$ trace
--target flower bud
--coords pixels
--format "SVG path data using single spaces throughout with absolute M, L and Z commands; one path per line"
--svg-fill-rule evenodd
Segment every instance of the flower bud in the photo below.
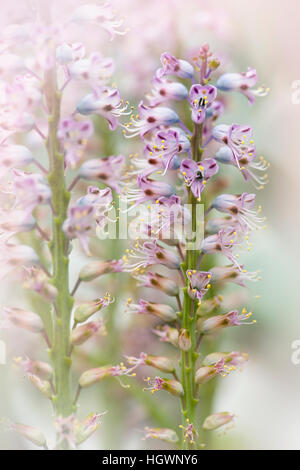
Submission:
M 52 397 L 52 391 L 50 383 L 48 381 L 40 379 L 38 376 L 34 375 L 30 375 L 29 378 L 32 384 L 47 398 L 51 399 Z
M 16 423 L 10 423 L 9 425 L 9 429 L 13 431 L 22 436 L 34 444 L 39 447 L 45 447 L 46 445 L 46 439 L 42 432 L 38 430 L 38 429 L 34 427 Z
M 142 314 L 147 313 L 155 316 L 160 318 L 165 321 L 169 322 L 171 321 L 175 321 L 177 317 L 176 313 L 172 307 L 166 304 L 161 304 L 143 300 L 144 299 L 140 299 L 139 304 L 131 304 L 131 297 L 127 301 L 128 310 L 134 313 Z
M 197 315 L 201 317 L 209 315 L 219 308 L 224 298 L 220 295 L 213 297 L 213 298 L 202 301 L 197 310 Z
M 224 370 L 224 360 L 220 359 L 218 362 L 211 366 L 207 366 L 201 367 L 196 371 L 195 380 L 196 384 L 203 384 L 207 382 L 213 378 L 217 375 L 222 373 Z
M 79 422 L 76 423 L 75 432 L 76 441 L 77 445 L 81 444 L 82 443 L 88 439 L 98 428 L 100 424 L 100 419 L 105 413 L 98 414 L 90 413 L 83 421 Z
M 105 328 L 102 321 L 93 321 L 95 322 L 90 322 L 80 326 L 72 330 L 70 337 L 70 341 L 73 346 L 77 346 L 82 344 L 98 332 L 101 328 L 105 331 Z
M 145 364 L 153 367 L 158 369 L 163 372 L 170 373 L 174 372 L 175 371 L 175 367 L 173 361 L 166 357 L 149 355 L 146 355 L 144 362 Z
M 149 272 L 145 275 L 145 279 L 143 284 L 145 287 L 149 287 L 158 289 L 170 296 L 177 296 L 179 292 L 179 289 L 177 284 L 173 280 L 166 277 L 157 273 L 153 273 Z
M 34 333 L 40 333 L 44 331 L 43 323 L 40 317 L 36 314 L 32 312 L 23 310 L 18 308 L 11 308 L 5 307 L 2 309 L 5 318 L 8 322 L 10 324 L 16 327 L 23 328 Z
M 183 396 L 184 392 L 183 388 L 181 383 L 175 380 L 171 379 L 164 379 L 164 381 L 162 385 L 162 389 L 169 392 L 170 393 L 175 396 Z
M 191 340 L 189 331 L 185 329 L 181 329 L 179 334 L 178 343 L 180 349 L 187 352 L 188 351 L 191 349 Z
M 179 439 L 176 433 L 176 432 L 171 429 L 165 428 L 153 428 L 145 427 L 145 435 L 144 439 L 150 438 L 154 439 L 158 439 L 169 443 L 174 443 L 178 442 Z
M 218 315 L 214 316 L 204 321 L 201 327 L 201 333 L 206 334 L 211 333 L 220 329 L 233 326 L 238 326 L 241 324 L 241 320 L 248 319 L 252 314 L 251 312 L 247 313 L 242 312 L 239 316 L 238 310 L 233 311 L 226 313 L 228 314 Z
M 84 266 L 81 270 L 79 274 L 79 279 L 84 282 L 88 282 L 93 280 L 102 275 L 115 272 L 121 272 L 120 262 L 116 260 L 112 260 L 110 261 L 96 261 Z
M 45 273 L 41 270 L 34 267 L 29 269 L 27 278 L 24 283 L 24 287 L 33 290 L 42 296 L 46 301 L 51 302 L 56 298 L 58 292 L 55 286 L 50 283 L 49 279 Z
M 87 370 L 80 376 L 79 381 L 79 385 L 82 387 L 87 387 L 102 380 L 103 379 L 111 376 L 111 366 L 103 366 L 105 367 L 101 367 Z
M 53 377 L 53 370 L 50 364 L 40 361 L 32 361 L 28 358 L 24 359 L 22 357 L 14 358 L 14 362 L 18 365 L 22 367 L 27 374 L 33 375 L 38 377 L 42 380 L 51 380 Z
M 204 422 L 203 425 L 203 429 L 208 430 L 214 430 L 230 422 L 234 419 L 234 415 L 232 415 L 227 412 L 221 412 L 219 413 L 213 414 L 207 417 Z
M 99 298 L 95 300 L 81 305 L 77 307 L 74 313 L 74 318 L 75 322 L 80 323 L 84 322 L 85 321 L 91 316 L 95 313 L 99 311 L 104 307 L 105 307 L 111 303 L 111 299 L 109 294 L 106 294 L 104 298 Z

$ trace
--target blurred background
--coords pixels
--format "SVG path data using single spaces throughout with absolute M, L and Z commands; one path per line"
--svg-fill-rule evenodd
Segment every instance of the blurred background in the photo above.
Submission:
M 299 215 L 299 182 L 300 166 L 298 138 L 300 117 L 300 105 L 293 97 L 292 83 L 300 79 L 298 54 L 300 9 L 298 0 L 289 0 L 288 4 L 281 0 L 231 0 L 223 1 L 185 0 L 132 0 L 111 0 L 119 17 L 124 17 L 124 25 L 129 28 L 128 33 L 111 42 L 101 33 L 85 38 L 88 49 L 112 56 L 116 62 L 116 83 L 123 97 L 135 105 L 148 90 L 152 75 L 159 66 L 161 53 L 165 51 L 189 60 L 206 42 L 221 60 L 223 71 L 243 72 L 250 66 L 256 68 L 260 83 L 271 87 L 268 96 L 258 99 L 252 108 L 245 98 L 237 94 L 230 95 L 230 105 L 221 122 L 248 124 L 252 126 L 258 154 L 270 161 L 269 184 L 256 196 L 267 218 L 267 230 L 259 231 L 253 238 L 253 249 L 244 257 L 248 270 L 260 269 L 263 280 L 251 286 L 247 299 L 238 299 L 245 294 L 238 287 L 228 293 L 237 301 L 247 300 L 247 307 L 254 312 L 257 325 L 237 328 L 222 334 L 222 350 L 240 350 L 249 353 L 249 361 L 241 372 L 218 381 L 211 411 L 229 411 L 237 415 L 234 428 L 221 437 L 213 433 L 209 444 L 211 448 L 232 449 L 300 449 L 300 366 L 292 363 L 292 342 L 300 338 Z M 122 389 L 115 380 L 84 391 L 81 397 L 80 413 L 84 417 L 92 408 L 96 411 L 108 410 L 100 429 L 83 447 L 120 449 L 153 448 L 151 441 L 141 441 L 145 425 L 168 426 L 178 418 L 172 398 L 163 394 L 147 395 L 137 381 L 128 389 Z M 111 307 L 107 336 L 91 342 L 77 353 L 76 367 L 79 371 L 102 364 L 119 362 L 124 354 L 138 355 L 141 350 L 157 353 L 167 351 L 151 333 L 152 322 L 140 317 L 133 319 L 124 312 L 124 302 L 136 285 L 126 275 L 118 274 L 93 283 L 77 292 L 81 300 L 89 300 L 108 290 L 119 299 Z M 17 369 L 0 364 L 0 417 L 6 416 L 15 421 L 35 425 L 51 436 L 50 408 Z M 140 148 L 137 141 L 125 141 L 120 131 L 113 133 L 106 132 L 106 124 L 97 123 L 101 141 L 94 144 L 97 152 L 105 156 L 120 152 L 127 155 Z M 7 345 L 7 363 L 20 354 L 40 355 L 41 346 L 28 334 L 15 330 L 0 332 Z M 2 2 L 0 25 L 22 22 L 35 2 L 14 2 Z M 1 304 L 6 305 L 13 297 L 15 307 L 30 302 L 23 291 L 14 284 L 1 282 Z M 126 248 L 120 243 L 94 241 L 93 254 L 100 258 L 118 258 Z M 31 445 L 11 433 L 0 432 L 0 449 L 29 449 Z M 71 285 L 76 279 L 77 273 L 86 260 L 79 248 L 71 261 Z M 58 18 L 77 5 L 87 2 L 62 0 L 56 7 Z M 247 190 L 237 172 L 226 170 L 234 184 L 236 192 Z

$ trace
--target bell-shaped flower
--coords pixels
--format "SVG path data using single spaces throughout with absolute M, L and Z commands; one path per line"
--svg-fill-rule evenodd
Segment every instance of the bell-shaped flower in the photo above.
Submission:
M 94 25 L 102 27 L 109 35 L 112 40 L 116 35 L 124 35 L 126 31 L 120 31 L 119 27 L 121 27 L 123 23 L 123 19 L 119 20 L 115 18 L 113 7 L 108 3 L 94 4 L 85 4 L 78 7 L 74 10 L 71 16 L 70 21 L 80 25 Z
M 15 197 L 14 209 L 21 210 L 30 215 L 35 208 L 39 205 L 51 203 L 52 194 L 51 190 L 45 179 L 41 174 L 35 173 L 28 173 L 14 169 L 12 173 L 13 179 L 11 185 L 11 190 Z
M 238 162 L 240 166 L 240 170 L 243 176 L 246 181 L 252 180 L 253 184 L 256 189 L 262 189 L 264 185 L 268 183 L 268 177 L 265 171 L 269 168 L 270 164 L 261 156 L 258 162 L 254 161 L 257 155 L 254 145 L 249 147 L 245 150 L 242 151 L 238 157 Z M 237 161 L 233 154 L 231 149 L 227 146 L 222 146 L 215 155 L 215 159 L 220 163 L 232 165 L 238 168 Z M 265 172 L 263 175 L 256 174 L 256 172 Z
M 260 228 L 260 223 L 262 223 L 265 219 L 259 216 L 261 208 L 257 210 L 253 209 L 255 202 L 255 194 L 244 193 L 240 195 L 227 194 L 223 194 L 217 197 L 213 202 L 212 207 L 222 212 L 230 214 L 232 217 L 238 221 L 243 231 L 247 232 L 247 231 Z
M 189 296 L 193 299 L 197 299 L 200 302 L 210 287 L 211 273 L 202 271 L 192 270 L 187 270 L 186 275 L 188 279 L 189 283 L 188 292 Z
M 112 58 L 104 58 L 98 53 L 92 53 L 89 58 L 82 59 L 75 61 L 69 66 L 69 70 L 70 78 L 76 80 L 85 80 L 89 82 L 93 88 L 95 87 L 106 84 L 108 80 L 112 77 L 115 69 L 115 65 Z
M 180 169 L 182 176 L 183 174 L 185 184 L 190 187 L 193 194 L 195 198 L 199 201 L 201 200 L 201 194 L 204 189 L 206 184 L 208 180 L 218 172 L 219 167 L 215 159 L 206 159 L 196 162 L 191 159 L 184 159 L 181 163 Z
M 136 243 L 135 248 L 131 250 L 129 249 L 126 250 L 126 254 L 122 257 L 123 265 L 123 271 L 127 272 L 131 272 L 138 273 L 141 268 L 146 268 L 153 265 L 161 264 L 165 266 L 170 269 L 180 269 L 180 259 L 174 251 L 168 250 L 159 245 L 156 240 L 144 242 L 143 244 Z
M 135 119 L 134 116 L 131 116 L 130 122 L 125 125 L 124 135 L 128 137 L 134 137 L 138 135 L 142 138 L 148 133 L 163 126 L 172 126 L 179 122 L 179 118 L 177 114 L 172 109 L 164 107 L 156 107 L 154 108 L 144 105 L 141 100 L 138 107 L 139 113 Z
M 249 126 L 243 126 L 235 124 L 229 125 L 220 124 L 214 127 L 212 133 L 213 138 L 217 141 L 228 146 L 231 151 L 237 167 L 241 170 L 240 160 L 245 156 L 246 158 L 256 156 L 256 153 L 253 139 L 252 138 L 252 128 Z
M 56 58 L 57 62 L 61 65 L 67 65 L 73 62 L 78 61 L 84 58 L 86 52 L 84 45 L 80 42 L 76 42 L 78 43 L 63 43 L 56 47 Z
M 166 101 L 174 100 L 179 101 L 188 98 L 188 91 L 186 87 L 182 83 L 178 82 L 174 82 L 162 77 L 163 78 L 159 78 L 156 74 L 152 80 L 151 86 L 151 92 L 146 96 L 151 107 L 154 107 Z
M 162 304 L 154 302 L 147 301 L 140 299 L 138 304 L 133 304 L 130 297 L 127 301 L 127 308 L 128 312 L 132 313 L 143 314 L 149 314 L 159 318 L 167 322 L 171 322 L 176 320 L 177 315 L 173 308 L 166 304 Z
M 22 145 L 6 144 L 2 144 L 0 147 L 0 180 L 4 176 L 13 168 L 22 168 L 28 165 L 33 162 L 34 158 L 32 152 L 26 147 Z
M 105 118 L 108 122 L 111 130 L 115 130 L 119 123 L 118 118 L 123 115 L 128 115 L 132 111 L 127 111 L 127 104 L 124 105 L 124 103 L 120 96 L 119 92 L 116 88 L 106 87 L 98 87 L 93 90 L 93 93 L 88 94 L 79 100 L 76 108 L 77 112 L 83 115 L 88 115 L 97 114 Z
M 201 86 L 200 84 L 194 84 L 191 88 L 189 94 L 189 100 L 192 110 L 192 119 L 194 123 L 199 124 L 203 123 L 205 118 L 207 109 L 215 99 L 217 95 L 217 90 L 214 86 L 210 85 Z
M 80 168 L 79 172 L 79 176 L 83 179 L 93 181 L 99 181 L 104 183 L 112 188 L 117 192 L 121 191 L 120 190 L 119 185 L 119 181 L 121 177 L 124 167 L 125 159 L 123 155 L 116 156 L 112 156 L 104 158 L 92 159 L 85 162 Z
M 94 130 L 92 122 L 87 120 L 85 121 L 78 121 L 72 118 L 65 118 L 60 122 L 58 132 L 58 136 L 62 143 L 64 149 L 66 165 L 72 168 L 76 168 L 76 167 L 80 161 L 84 156 L 84 152 L 86 148 L 88 141 L 87 139 L 92 135 Z
M 161 67 L 157 72 L 158 77 L 162 77 L 166 75 L 173 75 L 177 76 L 181 78 L 192 78 L 194 74 L 194 69 L 192 65 L 188 62 L 184 60 L 178 59 L 170 54 L 168 53 L 163 53 L 161 56 L 162 69 Z
M 237 73 L 226 73 L 220 76 L 216 84 L 217 88 L 223 91 L 234 91 L 242 93 L 248 100 L 251 105 L 254 103 L 256 96 L 264 96 L 268 93 L 269 89 L 265 87 L 260 87 L 254 90 L 253 91 L 253 87 L 257 84 L 257 74 L 256 70 L 249 67 L 247 72 Z

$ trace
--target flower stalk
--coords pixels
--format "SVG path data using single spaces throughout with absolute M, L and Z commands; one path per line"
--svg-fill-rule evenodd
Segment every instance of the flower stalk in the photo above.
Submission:
M 69 341 L 70 333 L 70 320 L 73 303 L 69 290 L 69 260 L 66 256 L 66 237 L 62 229 L 63 224 L 66 218 L 70 195 L 66 188 L 64 169 L 64 157 L 61 153 L 57 133 L 60 117 L 60 110 L 61 100 L 60 93 L 57 88 L 56 69 L 54 64 L 45 74 L 45 93 L 47 105 L 49 112 L 47 146 L 50 170 L 48 180 L 52 193 L 52 203 L 55 212 L 52 216 L 52 239 L 49 245 L 51 251 L 53 268 L 52 281 L 57 290 L 57 295 L 55 301 L 55 308 L 53 312 L 53 322 L 54 322 L 52 347 L 49 353 L 53 363 L 54 373 L 55 396 L 53 400 L 57 416 L 69 416 L 73 411 L 70 374 L 71 360 L 69 356 L 70 345 Z

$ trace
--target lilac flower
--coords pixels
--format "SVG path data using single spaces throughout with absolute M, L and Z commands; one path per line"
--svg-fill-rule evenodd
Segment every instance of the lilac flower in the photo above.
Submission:
M 223 115 L 225 108 L 223 102 L 219 100 L 215 100 L 207 107 L 206 112 L 206 119 L 212 119 L 210 120 L 215 121 L 222 115 Z
M 178 284 L 176 282 L 169 278 L 160 274 L 149 272 L 143 273 L 138 274 L 134 276 L 139 282 L 140 287 L 141 286 L 160 290 L 170 296 L 178 296 L 179 292 Z
M 241 266 L 241 270 L 235 266 L 231 265 L 232 266 L 215 266 L 210 270 L 213 282 L 232 282 L 241 286 L 246 287 L 245 281 L 256 281 L 260 279 L 258 276 L 258 272 L 249 272 L 245 269 L 243 265 Z
M 89 438 L 98 428 L 101 423 L 101 419 L 104 414 L 106 414 L 106 412 L 102 413 L 90 413 L 84 420 L 80 421 L 76 421 L 75 430 L 76 439 L 76 443 L 79 445 Z
M 88 246 L 89 238 L 91 235 L 94 228 L 95 223 L 94 212 L 94 208 L 92 204 L 88 204 L 84 205 L 82 204 L 80 205 L 70 206 L 68 210 L 68 216 L 63 225 L 63 230 L 69 239 L 75 238 L 79 239 L 82 246 L 87 255 L 91 255 Z
M 82 5 L 75 9 L 71 16 L 71 21 L 78 24 L 83 25 L 98 25 L 108 32 L 112 40 L 116 35 L 124 35 L 126 31 L 120 31 L 119 29 L 123 23 L 123 19 L 119 20 L 115 19 L 113 10 L 112 6 L 108 3 L 104 3 L 100 4 L 90 4 Z
M 249 67 L 247 72 L 237 73 L 226 73 L 220 76 L 216 84 L 217 88 L 223 91 L 236 91 L 242 93 L 248 99 L 251 106 L 255 100 L 255 96 L 264 96 L 268 93 L 268 89 L 261 87 L 255 90 L 250 90 L 255 86 L 257 82 L 257 74 L 256 70 Z
M 206 110 L 211 104 L 215 99 L 217 95 L 217 90 L 214 86 L 210 85 L 201 86 L 200 84 L 194 84 L 191 88 L 189 94 L 189 101 L 192 107 L 192 119 L 194 123 L 199 124 L 203 123 L 206 115 Z
M 145 427 L 145 437 L 142 439 L 157 439 L 173 444 L 175 444 L 179 439 L 176 433 L 176 432 L 171 429 L 165 428 L 153 428 Z
M 5 211 L 0 209 L 0 229 L 3 234 L 7 240 L 14 235 L 18 233 L 27 232 L 31 231 L 36 225 L 36 221 L 31 214 L 28 215 L 26 211 L 22 210 L 14 210 L 16 211 L 7 210 Z
M 148 383 L 148 387 L 145 387 L 144 390 L 149 390 L 153 394 L 159 390 L 163 390 L 167 391 L 173 395 L 178 396 L 182 396 L 184 393 L 181 383 L 176 380 L 169 379 L 165 379 L 157 376 L 153 381 L 150 377 L 149 377 L 144 380 Z
M 225 370 L 224 367 L 224 360 L 222 357 L 219 361 L 214 364 L 213 365 L 200 367 L 196 372 L 195 379 L 196 384 L 203 384 L 209 381 L 218 375 L 219 375 L 223 374 Z
M 65 159 L 66 165 L 72 168 L 76 168 L 79 161 L 83 158 L 85 149 L 87 144 L 87 139 L 92 135 L 93 131 L 93 125 L 91 121 L 77 121 L 72 118 L 64 118 L 60 123 L 58 133 L 58 137 L 60 138 L 64 148 L 65 154 Z
M 182 161 L 180 168 L 181 173 L 187 186 L 191 188 L 192 193 L 197 200 L 201 200 L 201 194 L 208 180 L 219 171 L 219 167 L 215 159 L 205 159 L 199 162 L 198 163 L 190 159 L 186 159 Z
M 236 232 L 227 232 L 222 230 L 217 234 L 208 236 L 203 240 L 201 248 L 203 253 L 208 254 L 213 254 L 220 253 L 224 255 L 240 269 L 241 269 L 235 257 L 232 252 L 234 247 L 237 243 L 237 239 L 238 235 Z
M 46 448 L 47 446 L 46 439 L 42 432 L 36 428 L 35 427 L 22 424 L 18 423 L 13 423 L 9 422 L 7 425 L 9 430 L 15 432 L 34 444 L 39 447 Z
M 11 187 L 12 192 L 15 196 L 15 202 L 14 209 L 22 210 L 29 215 L 38 205 L 45 204 L 49 204 L 51 200 L 52 196 L 51 190 L 42 175 L 37 173 L 28 173 L 14 169 L 13 172 L 13 179 Z
M 123 263 L 123 271 L 132 272 L 133 270 L 136 274 L 141 268 L 146 268 L 153 265 L 160 264 L 164 265 L 170 269 L 179 269 L 180 265 L 180 259 L 172 250 L 167 250 L 158 244 L 156 239 L 152 242 L 145 242 L 141 245 L 137 243 L 135 246 L 135 250 L 126 250 L 126 254 L 122 257 Z
M 157 166 L 161 165 L 165 170 L 172 169 L 177 169 L 179 162 L 176 158 L 178 154 L 189 152 L 190 148 L 190 142 L 187 138 L 184 132 L 176 128 L 172 128 L 165 131 L 163 130 L 156 131 L 153 141 L 147 143 L 144 149 L 144 154 L 147 158 L 148 164 Z
M 217 429 L 228 423 L 232 422 L 234 418 L 234 415 L 227 412 L 220 412 L 211 415 L 206 418 L 203 424 L 203 429 L 209 431 Z
M 85 252 L 90 255 L 89 249 L 88 247 L 89 237 L 93 234 L 96 224 L 102 228 L 106 225 L 108 213 L 110 209 L 113 198 L 110 189 L 99 190 L 97 187 L 89 187 L 87 194 L 78 200 L 75 205 L 69 207 L 68 212 L 68 216 L 63 225 L 63 229 L 69 239 L 78 238 Z
M 237 168 L 241 169 L 240 164 L 240 160 L 247 154 L 250 158 L 255 152 L 254 142 L 252 139 L 252 130 L 250 126 L 241 126 L 236 124 L 230 125 L 232 126 L 222 124 L 214 127 L 212 134 L 213 138 L 217 141 L 221 143 L 225 143 L 230 149 L 235 160 Z
M 162 68 L 157 71 L 158 77 L 162 77 L 166 75 L 173 75 L 177 76 L 181 78 L 192 78 L 194 74 L 194 69 L 192 65 L 188 62 L 184 60 L 178 59 L 170 54 L 168 53 L 162 53 L 161 58 Z
M 185 231 L 190 221 L 191 217 L 190 211 L 182 205 L 178 196 L 173 195 L 170 197 L 161 197 L 155 201 L 155 204 L 150 204 L 146 207 L 141 205 L 139 208 L 139 214 L 130 224 L 130 229 L 131 233 L 135 233 L 137 237 L 146 238 L 154 236 L 168 244 L 173 245 L 177 245 L 179 241 L 185 241 Z
M 195 428 L 194 424 L 189 422 L 189 419 L 187 419 L 186 422 L 186 426 L 180 425 L 178 426 L 183 430 L 184 436 L 184 444 L 187 440 L 191 446 L 195 445 L 195 443 L 199 436 L 197 431 Z
M 30 311 L 26 311 L 22 309 L 16 308 L 6 307 L 1 308 L 1 326 L 5 328 L 13 326 L 15 327 L 22 328 L 31 332 L 36 333 L 42 333 L 44 330 L 44 326 L 42 321 L 39 315 Z
M 0 121 L 0 127 L 12 133 L 17 132 L 27 132 L 33 129 L 35 122 L 33 115 L 33 112 L 41 100 L 41 93 L 37 79 L 31 76 L 23 75 L 15 78 L 11 84 L 4 83 L 0 83 L 1 98 Z
M 254 171 L 258 171 L 265 172 L 269 168 L 270 164 L 261 156 L 259 162 L 254 162 L 257 154 L 254 146 L 246 149 L 241 154 L 238 158 L 238 162 L 240 166 L 240 170 L 245 180 L 248 181 L 252 179 L 256 189 L 262 189 L 268 181 L 267 173 L 261 176 L 257 175 Z M 226 164 L 232 165 L 238 167 L 237 162 L 231 150 L 228 146 L 222 146 L 218 151 L 215 156 L 216 160 L 221 163 Z
M 84 58 L 85 54 L 85 49 L 84 45 L 80 42 L 75 42 L 77 43 L 63 43 L 59 45 L 56 49 L 56 58 L 57 62 L 61 65 L 66 65 L 76 61 L 78 61 Z
M 146 134 L 162 126 L 171 126 L 179 122 L 179 118 L 177 114 L 172 109 L 163 107 L 152 108 L 144 105 L 142 101 L 138 105 L 139 113 L 138 117 L 135 120 L 132 115 L 130 122 L 125 125 L 126 130 L 124 136 L 127 132 L 127 137 L 134 137 L 139 135 L 143 138 Z
M 53 370 L 50 364 L 44 362 L 38 361 L 34 361 L 30 360 L 27 356 L 26 358 L 19 357 L 14 359 L 15 364 L 16 364 L 22 368 L 26 374 L 30 375 L 34 375 L 38 376 L 41 380 L 51 380 L 53 377 Z
M 199 271 L 193 270 L 186 270 L 186 274 L 189 281 L 189 285 L 188 294 L 192 299 L 196 299 L 200 302 L 208 290 L 210 286 L 210 282 L 211 276 L 210 272 Z
M 132 299 L 130 297 L 127 301 L 127 308 L 128 312 L 132 313 L 141 314 L 149 314 L 159 318 L 165 321 L 170 322 L 175 321 L 177 317 L 176 313 L 172 307 L 166 304 L 161 304 L 140 299 L 138 304 L 132 303 Z
M 25 270 L 25 280 L 23 286 L 28 289 L 31 289 L 40 295 L 48 302 L 53 302 L 57 296 L 58 292 L 55 286 L 50 282 L 49 278 L 43 270 L 35 267 L 30 268 Z
M 222 212 L 228 213 L 240 223 L 241 227 L 244 231 L 256 229 L 260 227 L 259 223 L 263 222 L 265 220 L 257 215 L 260 211 L 259 208 L 256 212 L 253 208 L 255 203 L 255 194 L 244 193 L 240 195 L 224 194 L 217 197 L 211 206 Z
M 155 356 L 141 352 L 138 358 L 130 356 L 125 356 L 128 364 L 132 366 L 137 367 L 145 365 L 153 367 L 163 372 L 169 373 L 173 373 L 175 370 L 174 362 L 168 358 L 163 356 Z
M 116 88 L 104 87 L 98 87 L 93 90 L 93 93 L 88 94 L 79 100 L 76 110 L 79 114 L 85 115 L 98 114 L 105 118 L 108 121 L 110 130 L 115 130 L 118 125 L 118 118 L 123 115 L 130 114 L 130 111 L 126 113 L 127 107 L 127 103 L 125 106 L 120 96 L 119 92 Z
M 150 107 L 154 107 L 166 101 L 173 100 L 177 100 L 179 101 L 188 98 L 188 91 L 186 87 L 181 83 L 177 82 L 173 82 L 165 78 L 160 78 L 156 75 L 152 80 L 152 84 L 151 93 L 147 97 Z
M 79 176 L 84 179 L 87 180 L 101 181 L 112 188 L 117 192 L 121 191 L 120 190 L 118 182 L 119 181 L 124 167 L 125 159 L 123 155 L 119 155 L 117 156 L 112 156 L 104 158 L 93 159 L 89 160 L 83 164 L 80 168 L 79 172 Z
M 247 312 L 244 308 L 241 313 L 241 314 L 236 310 L 227 313 L 222 315 L 217 315 L 209 318 L 205 320 L 201 327 L 202 333 L 206 334 L 211 333 L 220 329 L 235 326 L 239 326 L 242 324 L 251 324 L 256 323 L 255 319 L 250 323 L 243 320 L 248 320 L 252 315 L 252 312 Z
M 22 145 L 2 144 L 0 147 L 0 180 L 4 176 L 13 168 L 21 168 L 26 166 L 33 162 L 34 158 L 32 152 L 26 147 Z
M 96 87 L 107 83 L 107 80 L 111 78 L 114 72 L 115 68 L 113 59 L 109 58 L 103 58 L 99 53 L 92 53 L 89 58 L 82 59 L 75 61 L 69 66 L 69 70 L 70 78 L 76 80 L 83 79 L 88 81 L 92 85 L 90 86 Z
M 150 179 L 146 176 L 140 174 L 137 179 L 138 188 L 131 188 L 125 185 L 123 192 L 124 200 L 128 203 L 133 205 L 127 210 L 129 210 L 136 206 L 148 201 L 158 201 L 162 198 L 168 198 L 172 196 L 175 191 L 173 187 L 169 184 L 163 181 L 158 181 Z
M 39 258 L 36 252 L 30 246 L 26 245 L 14 245 L 2 242 L 0 245 L 0 279 L 2 279 L 10 273 L 18 268 L 31 267 L 34 265 L 39 264 Z

